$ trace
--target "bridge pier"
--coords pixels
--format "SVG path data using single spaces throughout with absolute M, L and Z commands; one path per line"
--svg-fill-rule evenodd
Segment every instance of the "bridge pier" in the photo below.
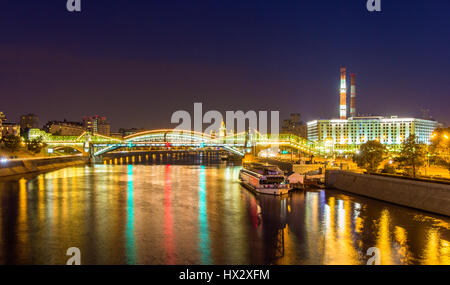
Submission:
M 99 164 L 103 163 L 103 156 L 101 155 L 96 156 L 92 155 L 90 155 L 89 158 L 89 163 L 92 164 Z

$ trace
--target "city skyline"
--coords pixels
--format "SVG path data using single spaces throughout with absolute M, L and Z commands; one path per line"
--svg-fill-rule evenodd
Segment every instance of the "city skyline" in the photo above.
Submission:
M 292 113 L 301 113 L 304 121 L 336 118 L 339 94 L 339 67 L 345 66 L 358 76 L 358 112 L 365 114 L 408 117 L 423 117 L 421 109 L 429 109 L 434 119 L 448 126 L 450 119 L 442 107 L 448 105 L 450 88 L 446 75 L 450 69 L 449 41 L 445 34 L 450 22 L 445 12 L 450 4 L 444 1 L 429 3 L 384 3 L 382 14 L 369 13 L 360 1 L 321 1 L 317 3 L 277 3 L 246 1 L 242 3 L 223 3 L 212 1 L 189 4 L 176 1 L 167 4 L 154 2 L 126 5 L 120 1 L 106 5 L 95 3 L 84 3 L 84 12 L 76 15 L 68 13 L 52 1 L 26 4 L 8 2 L 2 10 L 1 24 L 11 27 L 5 34 L 6 41 L 0 46 L 3 69 L 0 81 L 0 91 L 3 96 L 2 109 L 11 121 L 17 121 L 20 115 L 32 112 L 38 114 L 42 122 L 58 119 L 79 120 L 83 115 L 106 115 L 114 129 L 135 127 L 152 129 L 171 126 L 170 119 L 173 112 L 180 109 L 190 110 L 193 102 L 202 102 L 207 109 L 225 110 L 279 110 L 282 119 Z M 27 20 L 17 23 L 17 19 L 27 16 Z

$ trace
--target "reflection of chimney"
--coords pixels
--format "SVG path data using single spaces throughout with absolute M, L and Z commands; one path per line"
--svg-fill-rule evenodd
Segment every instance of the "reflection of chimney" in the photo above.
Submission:
M 340 71 L 341 71 L 341 78 L 340 97 L 340 119 L 346 119 L 347 117 L 347 113 L 346 96 L 347 92 L 346 83 L 346 68 L 344 67 L 342 67 Z
M 355 117 L 356 115 L 356 74 L 351 73 L 351 98 L 350 111 L 351 117 Z

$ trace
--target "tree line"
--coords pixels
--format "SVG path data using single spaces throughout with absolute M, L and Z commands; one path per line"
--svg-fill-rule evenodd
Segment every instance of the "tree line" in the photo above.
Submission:
M 11 134 L 2 137 L 1 141 L 0 141 L 7 150 L 13 154 L 20 150 L 20 149 L 25 148 L 29 151 L 34 154 L 37 154 L 41 152 L 47 146 L 42 137 L 40 137 L 33 139 L 27 139 L 29 138 L 23 139 L 22 137 Z
M 402 144 L 398 152 L 388 152 L 386 146 L 377 141 L 369 141 L 361 145 L 359 152 L 353 156 L 353 161 L 357 163 L 358 167 L 366 169 L 368 173 L 374 173 L 379 172 L 380 165 L 387 159 L 390 159 L 390 163 L 385 164 L 381 172 L 385 173 L 396 174 L 396 168 L 392 165 L 396 164 L 399 169 L 403 170 L 406 175 L 415 178 L 417 177 L 419 168 L 426 164 L 430 166 L 430 163 L 444 167 L 450 171 L 450 141 L 447 133 L 445 129 L 437 129 L 431 138 L 431 145 L 419 144 L 415 135 L 410 135 Z

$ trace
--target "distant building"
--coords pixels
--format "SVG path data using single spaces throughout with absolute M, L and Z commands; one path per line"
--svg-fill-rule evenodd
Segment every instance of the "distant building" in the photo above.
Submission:
M 145 130 L 141 128 L 131 128 L 127 129 L 125 128 L 121 128 L 120 127 L 119 132 L 123 138 L 124 137 L 128 136 L 141 132 Z
M 289 119 L 284 119 L 282 127 L 281 132 L 284 133 L 294 134 L 301 137 L 306 138 L 307 136 L 307 126 L 301 120 L 301 115 L 298 113 L 294 113 L 292 114 L 291 114 Z
M 63 121 L 50 121 L 44 126 L 43 130 L 48 133 L 50 133 L 54 135 L 69 136 L 78 136 L 85 132 L 85 128 L 81 122 L 70 122 L 65 120 Z
M 122 139 L 123 138 L 123 134 L 119 132 L 111 132 L 110 135 L 110 137 L 118 139 Z
M 39 118 L 37 115 L 33 114 L 25 114 L 27 115 L 22 115 L 20 118 L 20 126 L 22 130 L 28 130 L 34 128 L 39 128 Z
M 84 117 L 83 120 L 83 125 L 86 130 L 92 133 L 108 136 L 110 135 L 110 125 L 107 121 L 106 117 L 94 116 L 92 117 Z
M 359 145 L 371 140 L 376 140 L 388 146 L 396 147 L 402 144 L 410 135 L 415 134 L 418 143 L 428 144 L 432 143 L 430 139 L 433 132 L 438 125 L 437 121 L 412 118 L 399 118 L 395 116 L 388 118 L 377 116 L 369 117 L 350 117 L 349 119 L 319 120 L 308 122 L 308 139 L 329 151 L 354 151 L 359 149 Z

